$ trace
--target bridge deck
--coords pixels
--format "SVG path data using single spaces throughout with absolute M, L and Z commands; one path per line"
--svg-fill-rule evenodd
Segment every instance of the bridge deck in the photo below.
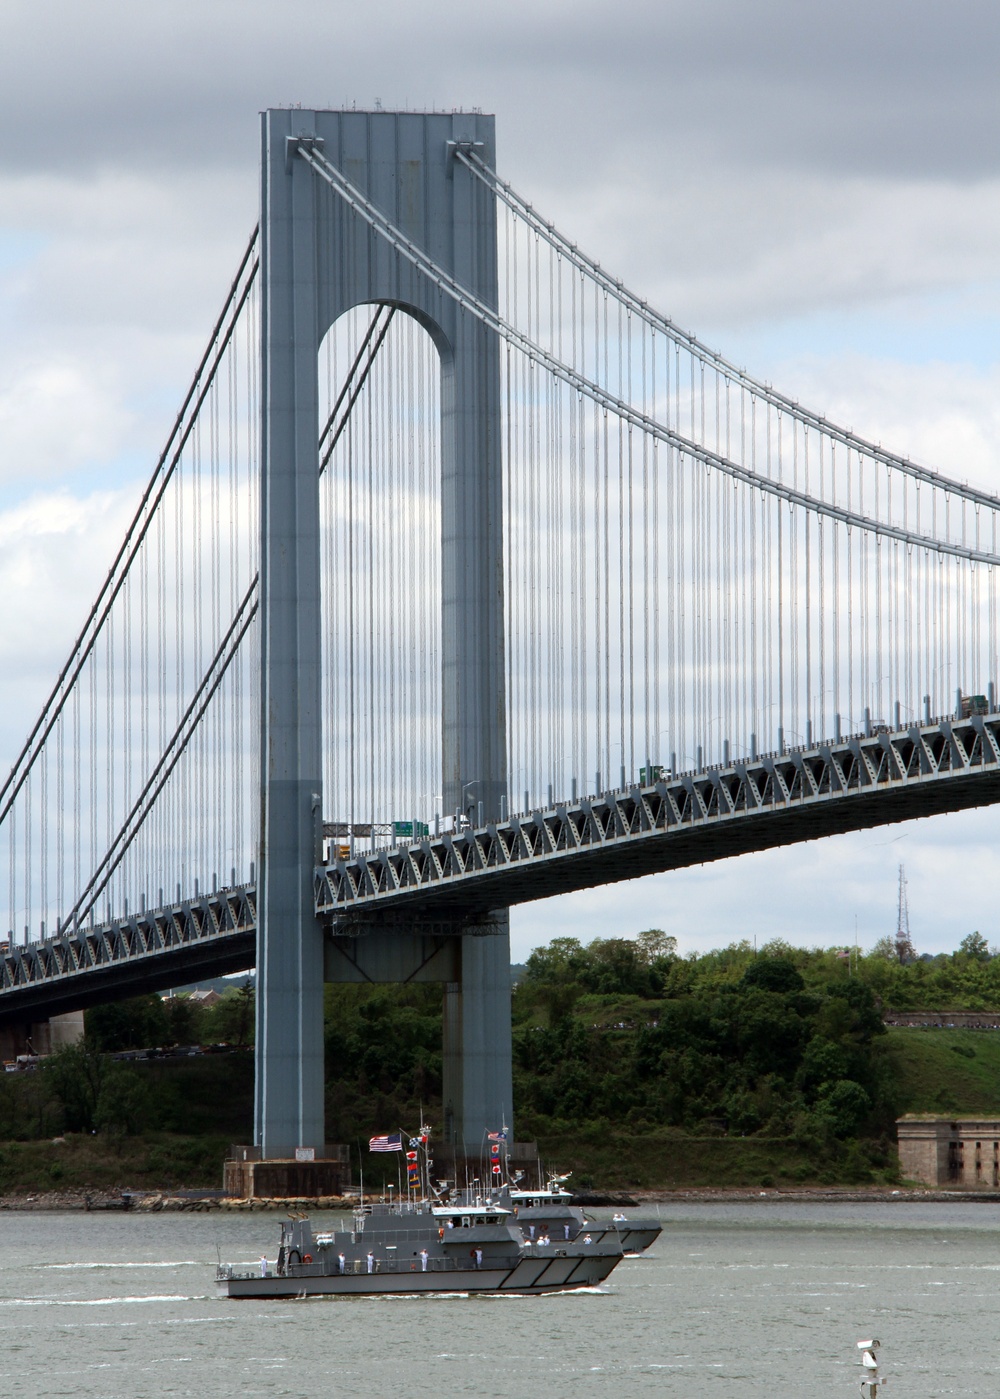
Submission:
M 0 958 L 0 1022 L 39 1019 L 112 1000 L 252 968 L 255 962 L 256 892 L 252 886 L 239 886 L 90 928 L 84 928 L 21 947 L 11 948 Z
M 475 830 L 432 838 L 334 863 L 315 872 L 315 910 L 332 935 L 359 934 L 374 927 L 460 933 L 467 924 L 488 922 L 489 910 L 818 837 L 1000 802 L 1000 713 L 866 734 L 673 777 L 518 816 Z M 254 965 L 256 890 L 245 886 L 6 951 L 0 958 L 0 1020 L 34 1018 Z
M 449 835 L 335 864 L 317 873 L 316 908 L 344 932 L 356 920 L 453 916 L 474 921 L 491 909 L 801 841 L 1000 801 L 1000 716 L 994 714 L 862 735 L 675 777 L 538 811 L 458 836 Z

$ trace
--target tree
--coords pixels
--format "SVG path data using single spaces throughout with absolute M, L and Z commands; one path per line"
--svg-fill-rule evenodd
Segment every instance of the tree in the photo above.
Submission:
M 546 1008 L 549 1026 L 554 1026 L 570 1016 L 577 1001 L 582 993 L 582 989 L 578 983 L 561 983 L 555 982 L 542 987 L 539 993 L 539 1001 Z
M 799 1084 L 807 1094 L 820 1090 L 825 1084 L 846 1078 L 849 1068 L 848 1057 L 843 1047 L 818 1033 L 811 1039 L 804 1052 L 797 1077 Z
M 959 953 L 964 955 L 971 960 L 985 963 L 991 960 L 990 949 L 986 938 L 979 931 L 974 931 L 963 938 L 959 946 Z
M 660 981 L 650 967 L 636 941 L 626 938 L 594 939 L 587 947 L 583 955 L 579 978 L 590 991 L 606 994 L 643 995 L 655 994 Z
M 756 986 L 766 990 L 784 993 L 799 991 L 804 988 L 803 976 L 785 956 L 766 956 L 762 955 L 749 965 L 743 975 L 743 983 L 748 986 Z
M 121 1064 L 112 1063 L 104 1074 L 93 1119 L 97 1130 L 118 1138 L 139 1134 L 147 1124 L 151 1102 L 148 1085 L 136 1071 Z
M 877 940 L 872 949 L 870 955 L 888 961 L 898 961 L 896 941 L 893 937 L 887 935 Z
M 87 1041 L 95 1050 L 113 1053 L 121 1050 L 150 1048 L 160 1046 L 168 1041 L 169 1031 L 167 1017 L 161 997 L 151 994 L 94 1007 L 86 1012 L 85 1020 Z
M 190 998 L 190 994 L 172 995 L 164 1004 L 169 1028 L 168 1033 L 168 1042 L 177 1045 L 188 1045 L 202 1043 L 202 1024 L 205 1014 L 204 1009 Z
M 635 938 L 642 960 L 651 966 L 656 960 L 676 957 L 678 947 L 677 938 L 667 934 L 661 929 L 655 928 L 642 931 Z
M 856 1135 L 872 1107 L 871 1098 L 858 1083 L 852 1080 L 843 1079 L 836 1082 L 825 1084 L 821 1087 L 815 1113 L 837 1137 L 844 1138 Z
M 534 949 L 526 962 L 526 979 L 537 981 L 574 980 L 574 973 L 579 967 L 584 955 L 582 944 L 576 938 L 563 937 L 553 939 L 548 945 Z
M 222 997 L 206 1014 L 207 1033 L 213 1042 L 224 1042 L 241 1048 L 253 1042 L 255 995 L 253 985 L 248 981 L 237 989 L 227 990 Z
M 43 1078 L 52 1094 L 62 1108 L 66 1131 L 89 1132 L 95 1129 L 98 1104 L 103 1086 L 112 1062 L 108 1056 L 95 1051 L 84 1042 L 62 1047 L 45 1059 L 42 1068 Z

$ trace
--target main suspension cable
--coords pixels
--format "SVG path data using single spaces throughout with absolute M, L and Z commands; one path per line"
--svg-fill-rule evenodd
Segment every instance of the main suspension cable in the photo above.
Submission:
M 772 407 L 792 414 L 802 423 L 873 459 L 914 478 L 993 510 L 1000 510 L 1000 497 L 959 482 L 885 449 L 828 420 L 774 389 L 771 385 L 756 379 L 654 309 L 565 237 L 552 222 L 545 220 L 528 201 L 484 162 L 474 149 L 456 145 L 453 156 L 496 194 L 513 213 L 521 217 L 560 254 L 619 300 L 653 329 L 680 343 L 703 363 L 711 365 L 722 375 L 731 378 Z
M 486 326 L 518 347 L 531 363 L 538 362 L 566 384 L 591 399 L 597 406 L 644 430 L 680 452 L 783 501 L 809 509 L 880 538 L 884 536 L 969 561 L 1000 565 L 1000 556 L 943 540 L 923 537 L 884 521 L 874 522 L 865 517 L 811 497 L 771 477 L 759 475 L 656 422 L 597 383 L 564 364 L 509 323 L 446 272 L 404 234 L 305 139 L 298 144 L 298 155 L 341 194 L 355 212 L 432 282 Z

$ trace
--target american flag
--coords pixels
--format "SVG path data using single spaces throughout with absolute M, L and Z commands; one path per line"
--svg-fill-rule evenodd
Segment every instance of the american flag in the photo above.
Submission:
M 507 1135 L 506 1128 L 498 1132 L 493 1132 L 489 1133 L 487 1139 L 492 1142 L 497 1142 L 506 1141 Z
M 402 1150 L 402 1140 L 400 1132 L 395 1134 L 375 1136 L 370 1139 L 368 1149 L 372 1152 L 393 1152 Z

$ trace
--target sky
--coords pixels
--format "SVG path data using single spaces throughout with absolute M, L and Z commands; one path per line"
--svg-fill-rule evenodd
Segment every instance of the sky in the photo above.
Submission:
M 762 379 L 859 433 L 959 478 L 1000 492 L 1000 106 L 996 99 L 1000 11 L 994 0 L 839 0 L 835 6 L 806 0 L 508 0 L 471 7 L 449 1 L 175 0 L 170 4 L 4 0 L 0 72 L 0 703 L 3 735 L 25 732 L 74 635 L 164 437 L 257 213 L 257 111 L 271 105 L 484 109 L 496 114 L 500 172 L 577 243 L 659 309 Z M 769 852 L 520 908 L 511 915 L 514 959 L 553 936 L 601 937 L 661 926 L 691 952 L 746 937 L 811 945 L 873 941 L 896 930 L 897 865 L 906 863 L 912 937 L 919 951 L 950 951 L 973 928 L 1000 944 L 1000 812 L 989 808 Z

